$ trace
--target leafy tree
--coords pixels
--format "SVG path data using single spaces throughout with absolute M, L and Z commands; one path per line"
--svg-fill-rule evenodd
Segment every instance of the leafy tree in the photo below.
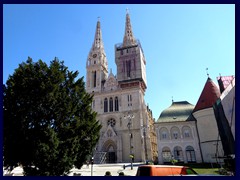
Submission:
M 50 62 L 49 66 L 41 60 L 34 63 L 30 57 L 26 62 L 21 63 L 19 66 L 9 78 L 3 88 L 4 142 L 3 152 L 4 158 L 4 166 L 12 168 L 22 164 L 24 175 L 32 175 L 53 176 L 66 175 L 73 166 L 80 168 L 86 160 L 87 156 L 90 155 L 99 138 L 99 132 L 101 127 L 96 120 L 96 112 L 92 111 L 91 105 L 93 97 L 85 91 L 83 77 L 75 80 L 79 72 L 70 72 L 66 66 L 56 58 Z

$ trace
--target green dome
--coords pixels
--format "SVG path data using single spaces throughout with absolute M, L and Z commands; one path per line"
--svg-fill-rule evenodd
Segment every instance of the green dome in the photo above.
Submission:
M 186 101 L 181 101 L 179 102 L 173 102 L 171 106 L 163 111 L 162 112 L 159 117 L 157 121 L 158 122 L 169 122 L 186 121 L 193 120 L 192 114 L 191 114 L 195 106 Z

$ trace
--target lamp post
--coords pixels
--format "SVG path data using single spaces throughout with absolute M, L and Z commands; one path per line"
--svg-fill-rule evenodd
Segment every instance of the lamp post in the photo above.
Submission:
M 132 150 L 133 146 L 132 145 L 132 137 L 131 126 L 132 122 L 131 121 L 134 117 L 134 115 L 132 114 L 127 113 L 129 114 L 125 116 L 124 115 L 124 119 L 128 119 L 128 123 L 127 125 L 129 132 L 129 144 L 130 142 L 129 147 L 130 148 L 129 151 L 130 154 L 129 154 L 131 165 L 131 170 L 133 170 L 133 160 L 134 156 Z
M 94 157 L 93 146 L 92 141 L 92 137 L 86 137 L 85 139 L 89 144 L 90 142 L 91 156 L 90 162 L 91 164 L 91 176 L 93 176 L 93 171 Z
M 94 158 L 92 153 L 91 162 L 91 176 L 93 176 L 93 170 Z

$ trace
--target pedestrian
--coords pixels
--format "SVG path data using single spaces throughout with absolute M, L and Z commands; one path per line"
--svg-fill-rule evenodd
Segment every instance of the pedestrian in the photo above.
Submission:
M 106 171 L 105 174 L 105 176 L 112 176 L 110 171 Z
M 120 176 L 124 176 L 124 172 L 120 172 L 119 175 Z

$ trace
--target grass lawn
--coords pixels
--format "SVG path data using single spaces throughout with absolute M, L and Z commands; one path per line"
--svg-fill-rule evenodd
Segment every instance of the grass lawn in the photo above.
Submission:
M 199 174 L 220 174 L 218 172 L 219 168 L 193 168 L 193 170 L 197 172 Z
M 212 164 L 208 163 L 190 163 L 192 164 L 188 163 L 189 164 L 180 163 L 182 164 L 178 163 L 175 165 L 179 165 L 182 166 L 180 165 L 191 167 L 196 173 L 201 174 L 216 175 L 220 175 L 219 171 L 221 167 L 220 166 L 219 164 L 213 163 Z
M 213 164 L 212 165 L 210 164 L 204 163 L 206 164 L 200 163 L 196 164 L 185 164 L 185 165 L 190 167 L 199 174 L 219 174 L 219 167 L 220 169 L 219 165 Z

